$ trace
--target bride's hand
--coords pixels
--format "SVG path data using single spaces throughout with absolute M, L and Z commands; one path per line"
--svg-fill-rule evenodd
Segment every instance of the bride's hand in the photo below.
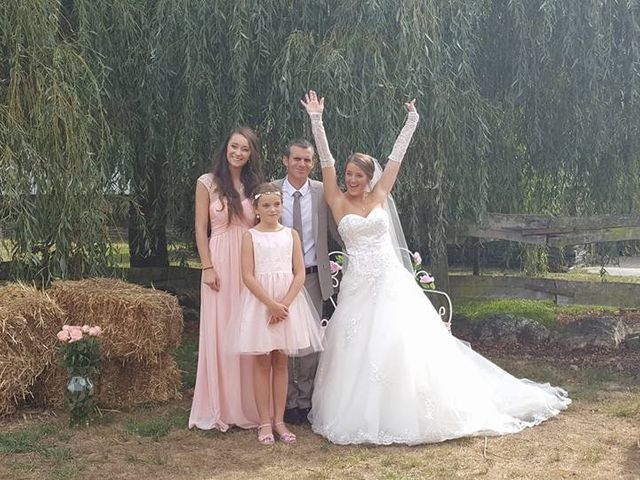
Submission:
M 314 90 L 310 90 L 304 97 L 301 101 L 301 103 L 305 108 L 308 114 L 310 115 L 314 113 L 322 113 L 324 108 L 324 98 L 318 98 L 317 94 Z
M 415 98 L 409 102 L 405 103 L 404 105 L 408 112 L 417 112 L 415 105 L 416 100 Z

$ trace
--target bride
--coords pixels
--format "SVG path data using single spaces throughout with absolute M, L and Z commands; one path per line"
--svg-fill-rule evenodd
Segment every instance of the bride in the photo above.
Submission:
M 302 102 L 309 115 L 322 169 L 325 199 L 333 214 L 348 254 L 348 263 L 342 280 L 337 307 L 326 332 L 326 347 L 320 358 L 310 416 L 313 431 L 338 444 L 372 443 L 377 444 L 421 444 L 468 436 L 509 434 L 537 424 L 557 414 L 572 402 L 561 388 L 514 377 L 472 350 L 449 333 L 436 311 L 396 254 L 394 243 L 392 204 L 389 194 L 396 180 L 401 163 L 419 119 L 414 100 L 406 104 L 408 118 L 393 148 L 383 172 L 376 181 L 376 161 L 368 155 L 356 153 L 348 157 L 345 174 L 346 193 L 339 190 L 333 158 L 329 149 L 322 121 L 325 100 L 310 90 Z

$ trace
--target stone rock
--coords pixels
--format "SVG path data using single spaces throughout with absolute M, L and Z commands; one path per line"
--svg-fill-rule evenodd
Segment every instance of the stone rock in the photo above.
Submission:
M 628 331 L 623 321 L 619 319 L 607 317 L 596 317 L 594 318 L 589 318 L 569 324 L 558 338 L 558 342 L 565 347 L 571 350 L 583 349 L 588 347 L 607 348 L 615 348 L 625 341 Z
M 487 317 L 476 325 L 474 331 L 474 336 L 481 342 L 495 342 L 525 344 L 539 344 L 548 341 L 551 336 L 551 334 L 547 328 L 534 320 L 524 317 L 517 316 L 509 314 L 498 314 Z
M 460 337 L 467 338 L 474 336 L 474 324 L 467 317 L 454 313 L 451 327 L 453 335 L 458 338 Z
M 632 334 L 634 335 L 630 335 L 625 338 L 625 345 L 629 348 L 633 350 L 637 350 L 640 351 L 640 334 Z

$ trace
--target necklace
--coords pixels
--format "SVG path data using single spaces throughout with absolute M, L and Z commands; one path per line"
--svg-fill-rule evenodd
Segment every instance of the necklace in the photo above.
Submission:
M 365 193 L 361 201 L 361 205 L 360 208 L 362 212 L 364 212 L 366 211 L 367 201 L 367 194 Z

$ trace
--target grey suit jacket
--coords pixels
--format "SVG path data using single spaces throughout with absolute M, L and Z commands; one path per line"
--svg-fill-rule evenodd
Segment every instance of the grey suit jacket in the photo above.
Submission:
M 332 227 L 335 227 L 335 223 L 331 217 L 329 210 L 324 198 L 322 182 L 311 179 L 309 179 L 312 198 L 312 215 L 314 238 L 317 260 L 318 274 L 322 297 L 326 301 L 334 292 L 329 263 L 328 238 L 328 231 L 330 227 L 330 223 L 333 223 Z M 284 179 L 279 179 L 272 182 L 279 188 L 282 188 Z

